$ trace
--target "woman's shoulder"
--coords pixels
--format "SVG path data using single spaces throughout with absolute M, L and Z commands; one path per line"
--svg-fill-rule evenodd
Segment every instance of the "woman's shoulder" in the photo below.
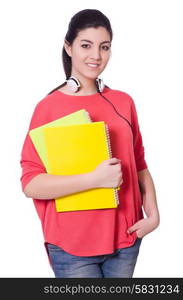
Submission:
M 31 120 L 31 128 L 33 127 L 37 127 L 42 125 L 50 121 L 50 114 L 51 108 L 53 105 L 53 100 L 55 99 L 55 95 L 51 94 L 49 94 L 45 96 L 35 104 L 32 115 Z
M 133 101 L 133 100 L 132 96 L 128 93 L 124 91 L 117 89 L 107 88 L 107 92 L 110 93 L 111 96 L 115 98 L 115 99 L 119 101 L 128 102 L 130 105 Z
M 53 102 L 57 99 L 56 94 L 56 93 L 52 92 L 54 93 L 48 94 L 44 96 L 39 100 L 37 102 L 34 107 L 34 111 L 36 111 L 42 114 L 44 114 L 44 113 L 49 111 L 54 104 Z

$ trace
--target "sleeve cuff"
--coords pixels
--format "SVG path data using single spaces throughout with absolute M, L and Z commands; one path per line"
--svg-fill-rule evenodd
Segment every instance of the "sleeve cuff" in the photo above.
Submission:
M 136 162 L 136 164 L 137 172 L 142 171 L 144 169 L 148 168 L 147 164 L 144 158 L 143 157 L 140 161 Z

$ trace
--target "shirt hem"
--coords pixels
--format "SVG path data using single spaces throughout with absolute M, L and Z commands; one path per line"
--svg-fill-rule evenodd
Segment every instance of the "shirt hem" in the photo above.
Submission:
M 80 257 L 78 256 L 81 256 L 86 257 L 91 256 L 108 255 L 112 254 L 117 250 L 124 248 L 127 248 L 133 246 L 138 238 L 136 234 L 135 236 L 134 239 L 129 245 L 129 243 L 124 244 L 122 247 L 120 246 L 119 245 L 110 250 L 97 251 L 97 252 L 91 254 L 73 253 L 75 252 L 68 250 L 70 249 L 65 248 L 65 246 L 61 245 L 61 243 L 60 242 L 50 241 L 51 240 L 47 241 L 47 239 L 44 243 L 45 248 L 48 256 L 49 262 L 51 265 L 50 260 L 49 253 L 47 247 L 47 243 L 49 243 L 57 246 L 64 250 L 66 252 L 72 255 Z

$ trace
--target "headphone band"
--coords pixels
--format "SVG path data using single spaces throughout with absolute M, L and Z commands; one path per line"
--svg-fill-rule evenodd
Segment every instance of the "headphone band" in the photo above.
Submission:
M 67 85 L 69 89 L 73 92 L 77 92 L 79 90 L 80 86 L 81 86 L 79 81 L 76 77 L 72 76 L 67 79 L 66 80 Z M 102 92 L 105 86 L 103 80 L 99 78 L 98 78 L 95 80 L 97 89 L 99 92 Z

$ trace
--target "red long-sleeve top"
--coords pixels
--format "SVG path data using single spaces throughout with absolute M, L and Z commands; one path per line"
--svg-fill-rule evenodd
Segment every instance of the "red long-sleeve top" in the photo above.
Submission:
M 119 191 L 119 204 L 117 208 L 66 212 L 56 212 L 54 199 L 33 199 L 42 227 L 46 251 L 48 251 L 46 246 L 47 242 L 54 244 L 62 248 L 69 253 L 78 256 L 90 256 L 108 254 L 112 253 L 115 249 L 132 246 L 137 238 L 136 231 L 129 235 L 126 230 L 140 219 L 144 218 L 142 208 L 142 198 L 139 187 L 137 172 L 147 168 L 147 164 L 145 160 L 142 138 L 139 127 L 137 113 L 133 99 L 126 93 L 105 87 L 103 94 L 132 125 L 132 130 L 127 122 L 118 115 L 114 110 L 111 104 L 101 97 L 99 93 L 86 96 L 67 95 L 57 90 L 51 94 L 46 96 L 38 102 L 34 110 L 21 152 L 21 158 L 20 163 L 22 168 L 21 183 L 23 191 L 28 182 L 40 173 L 46 173 L 46 170 L 28 134 L 29 130 L 84 108 L 88 111 L 92 121 L 103 121 L 108 124 L 112 154 L 112 156 L 121 159 L 121 163 L 123 176 L 123 182 Z

